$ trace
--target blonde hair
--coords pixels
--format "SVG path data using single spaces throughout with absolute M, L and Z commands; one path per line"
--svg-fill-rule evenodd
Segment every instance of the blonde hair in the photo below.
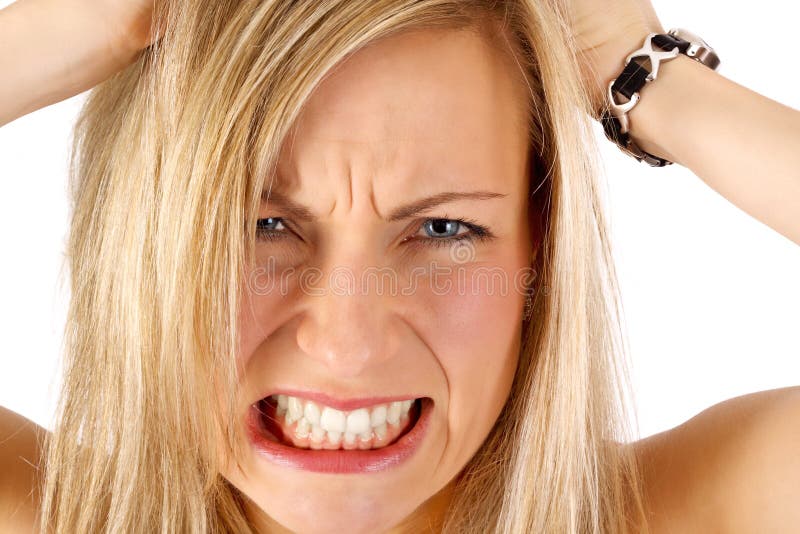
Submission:
M 644 524 L 637 466 L 627 444 L 631 439 L 627 376 L 616 281 L 602 206 L 587 93 L 578 74 L 575 48 L 560 0 L 334 0 L 319 2 L 218 0 L 210 2 L 171 0 L 157 4 L 156 21 L 167 20 L 162 38 L 143 52 L 134 64 L 92 90 L 75 126 L 71 176 L 72 219 L 67 252 L 72 293 L 65 335 L 65 374 L 54 431 L 46 444 L 46 477 L 43 490 L 42 529 L 48 532 L 252 532 L 243 508 L 245 496 L 220 475 L 220 456 L 242 453 L 239 427 L 225 422 L 235 421 L 237 321 L 247 259 L 253 256 L 254 231 L 263 179 L 272 174 L 281 142 L 314 88 L 337 63 L 376 39 L 411 28 L 474 28 L 508 50 L 530 93 L 531 191 L 544 225 L 532 319 L 526 323 L 519 366 L 507 405 L 483 445 L 462 471 L 443 525 L 443 532 L 564 533 L 622 532 Z

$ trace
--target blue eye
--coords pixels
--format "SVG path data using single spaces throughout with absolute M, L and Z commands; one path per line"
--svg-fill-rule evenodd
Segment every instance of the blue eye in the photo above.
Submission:
M 433 246 L 447 246 L 459 241 L 466 240 L 476 240 L 480 241 L 494 237 L 491 231 L 486 227 L 471 221 L 459 219 L 435 218 L 425 220 L 420 227 L 420 233 L 414 235 L 410 238 L 418 244 Z
M 446 219 L 429 219 L 422 224 L 422 228 L 426 233 L 428 237 L 437 238 L 450 238 L 459 235 L 459 231 L 463 228 L 464 230 L 469 231 L 467 227 L 458 220 Z
M 283 222 L 281 218 L 273 217 L 267 217 L 269 218 L 258 219 L 257 224 L 258 228 L 262 230 L 280 230 L 283 226 Z

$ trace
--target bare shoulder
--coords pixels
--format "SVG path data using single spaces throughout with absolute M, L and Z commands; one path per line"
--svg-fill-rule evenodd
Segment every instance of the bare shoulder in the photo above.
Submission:
M 679 426 L 631 444 L 643 470 L 644 491 L 653 534 L 676 532 L 755 533 L 797 533 L 800 520 L 800 386 L 759 392 L 730 399 L 709 408 Z
M 40 500 L 38 494 L 40 455 L 44 438 L 47 434 L 47 430 L 11 410 L 0 407 L 0 532 L 33 532 Z

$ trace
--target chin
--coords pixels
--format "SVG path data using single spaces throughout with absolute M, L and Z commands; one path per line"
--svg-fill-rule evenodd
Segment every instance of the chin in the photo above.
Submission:
M 267 497 L 263 501 L 250 503 L 259 506 L 261 514 L 265 514 L 285 528 L 300 534 L 377 534 L 389 531 L 411 516 L 420 503 L 405 501 L 409 496 L 400 497 L 395 493 L 406 493 L 394 491 L 401 488 L 388 488 L 388 492 L 381 494 L 366 491 L 356 483 L 349 484 L 345 481 L 335 485 L 335 491 L 313 492 L 304 493 L 297 488 L 280 497 L 271 499 Z M 348 492 L 348 485 L 352 487 Z

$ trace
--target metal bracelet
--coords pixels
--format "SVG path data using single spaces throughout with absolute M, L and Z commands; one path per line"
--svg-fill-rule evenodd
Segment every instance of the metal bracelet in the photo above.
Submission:
M 651 82 L 657 79 L 660 63 L 663 61 L 668 61 L 678 56 L 680 52 L 677 46 L 669 51 L 657 50 L 653 49 L 652 38 L 659 34 L 651 33 L 646 38 L 642 47 L 628 55 L 625 61 L 626 67 L 634 58 L 643 57 L 650 58 L 651 69 L 650 73 L 646 78 L 647 83 Z M 617 79 L 613 79 L 609 84 L 608 89 L 608 99 L 611 112 L 620 123 L 621 129 L 621 133 L 628 133 L 630 126 L 628 112 L 639 102 L 640 96 L 638 92 L 634 93 L 629 101 L 622 103 L 617 101 L 616 96 L 612 88 Z

